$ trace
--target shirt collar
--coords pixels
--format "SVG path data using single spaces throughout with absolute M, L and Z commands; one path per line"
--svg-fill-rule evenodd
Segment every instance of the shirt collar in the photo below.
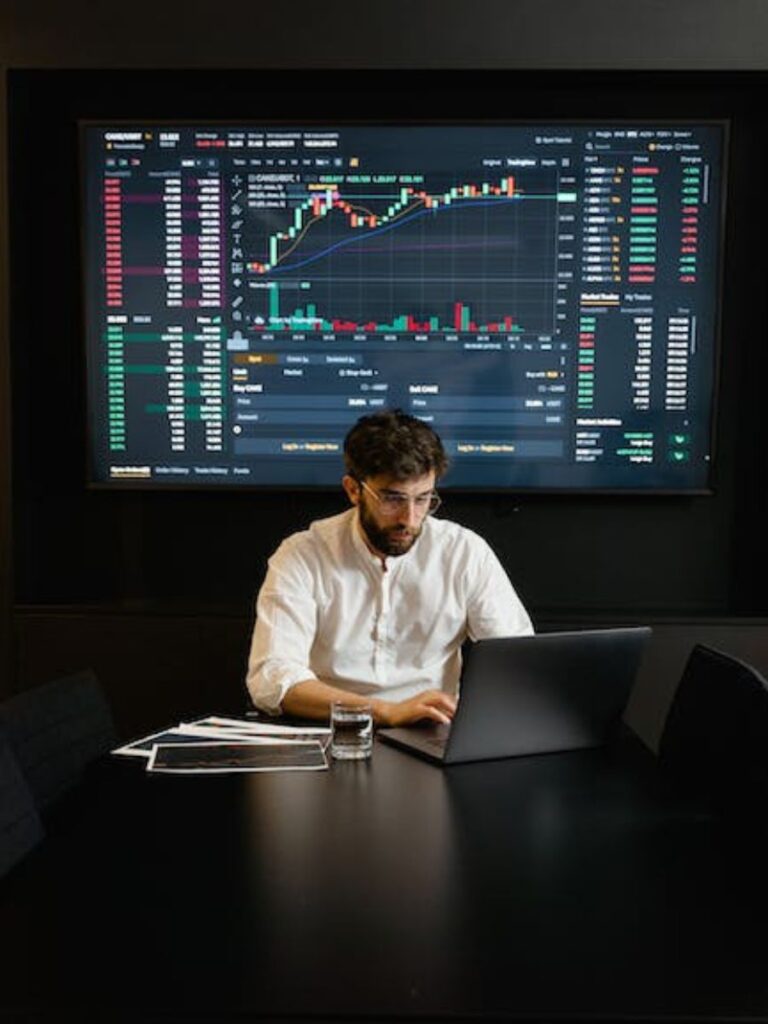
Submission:
M 403 564 L 410 558 L 418 544 L 423 540 L 426 520 L 422 527 L 422 532 L 414 544 L 405 554 L 397 556 L 386 556 L 373 552 L 365 541 L 362 528 L 360 524 L 359 509 L 354 507 L 350 520 L 350 526 L 354 548 L 367 565 L 374 567 L 378 571 L 391 572 L 397 567 Z

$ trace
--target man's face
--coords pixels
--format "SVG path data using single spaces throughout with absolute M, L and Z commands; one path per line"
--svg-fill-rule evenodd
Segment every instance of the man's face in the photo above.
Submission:
M 421 531 L 423 522 L 429 511 L 429 502 L 434 490 L 435 476 L 433 472 L 422 476 L 403 481 L 384 474 L 366 479 L 362 485 L 353 480 L 354 489 L 347 487 L 348 492 L 358 506 L 361 526 L 371 546 L 380 553 L 387 556 L 400 556 L 410 550 Z

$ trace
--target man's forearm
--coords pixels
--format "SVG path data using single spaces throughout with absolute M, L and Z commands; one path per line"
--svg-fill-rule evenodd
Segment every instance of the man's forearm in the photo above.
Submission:
M 373 712 L 374 722 L 378 725 L 386 725 L 390 723 L 390 709 L 392 705 L 388 702 L 347 691 L 314 679 L 293 684 L 282 699 L 282 712 L 296 717 L 328 720 L 330 716 L 330 706 L 333 701 L 343 701 L 348 704 L 357 705 L 371 705 Z
M 456 708 L 456 699 L 441 691 L 426 690 L 409 699 L 397 702 L 374 699 L 338 688 L 317 680 L 306 680 L 291 687 L 284 696 L 282 703 L 282 712 L 299 717 L 329 720 L 331 701 L 340 700 L 348 704 L 359 705 L 370 704 L 375 725 L 394 726 L 408 725 L 426 720 L 446 724 L 450 723 Z

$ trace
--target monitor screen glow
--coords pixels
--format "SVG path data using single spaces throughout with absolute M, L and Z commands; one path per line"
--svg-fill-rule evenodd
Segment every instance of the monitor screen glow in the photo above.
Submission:
M 332 487 L 339 483 L 343 435 L 359 415 L 399 407 L 435 426 L 452 460 L 443 487 L 508 491 L 705 492 L 711 485 L 726 125 L 658 121 L 616 123 L 378 124 L 84 123 L 81 127 L 91 484 L 120 487 Z

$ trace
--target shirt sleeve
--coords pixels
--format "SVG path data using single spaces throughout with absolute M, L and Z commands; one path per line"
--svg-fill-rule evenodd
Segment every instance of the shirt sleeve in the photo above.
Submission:
M 316 632 L 317 612 L 310 570 L 299 556 L 283 545 L 270 560 L 268 571 L 257 600 L 256 615 L 248 666 L 247 687 L 254 704 L 260 710 L 271 715 L 280 714 L 282 701 L 288 689 L 297 683 L 317 678 L 310 668 L 310 653 Z
M 470 586 L 467 621 L 468 636 L 474 641 L 493 638 L 533 634 L 533 627 L 529 616 L 496 555 L 485 541 L 478 538 L 480 549 L 476 572 Z

